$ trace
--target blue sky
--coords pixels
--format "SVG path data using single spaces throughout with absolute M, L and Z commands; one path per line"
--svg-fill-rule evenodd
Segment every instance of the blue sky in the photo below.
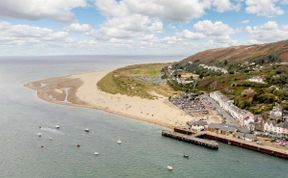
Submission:
M 10 0 L 0 2 L 0 55 L 51 55 L 68 54 L 141 55 L 188 55 L 208 49 L 251 44 L 259 44 L 288 39 L 288 0 L 162 0 L 37 0 Z

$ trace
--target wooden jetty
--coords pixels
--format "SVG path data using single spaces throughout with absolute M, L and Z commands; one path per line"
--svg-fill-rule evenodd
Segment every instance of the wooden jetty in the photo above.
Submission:
M 288 159 L 288 150 L 284 150 L 266 145 L 260 145 L 254 142 L 250 142 L 240 139 L 234 137 L 230 137 L 226 135 L 218 134 L 213 132 L 207 131 L 202 131 L 204 132 L 200 132 L 194 136 L 197 136 L 195 137 L 205 138 L 222 142 L 227 144 L 236 146 L 252 150 L 263 153 L 267 154 L 281 158 L 286 159 Z
M 162 136 L 173 138 L 178 140 L 190 143 L 197 145 L 203 146 L 212 149 L 217 150 L 218 148 L 218 143 L 214 141 L 210 140 L 203 139 L 195 137 L 196 136 L 181 133 L 173 131 L 167 130 L 162 130 Z
M 215 141 L 219 141 L 227 144 L 236 146 L 248 149 L 267 154 L 281 158 L 286 159 L 288 159 L 288 150 L 285 150 L 266 145 L 260 145 L 254 142 L 245 141 L 245 140 L 225 135 L 221 134 L 219 134 L 209 131 L 203 131 L 196 133 L 191 131 L 191 132 L 186 130 L 188 129 L 178 128 L 174 128 L 172 132 L 172 130 L 162 130 L 162 136 L 173 138 L 182 141 L 198 145 L 217 150 L 218 148 L 218 143 Z

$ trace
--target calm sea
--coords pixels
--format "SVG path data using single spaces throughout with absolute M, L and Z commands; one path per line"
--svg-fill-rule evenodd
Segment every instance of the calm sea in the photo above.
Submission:
M 38 99 L 33 91 L 22 87 L 23 83 L 44 78 L 88 71 L 95 71 L 128 64 L 179 60 L 181 57 L 150 57 L 100 56 L 61 56 L 57 57 L 0 57 L 0 177 L 7 178 L 147 178 L 208 178 L 212 177 L 227 178 L 248 178 L 253 177 L 266 178 L 270 177 L 277 178 L 288 178 L 288 162 L 274 157 L 228 145 L 220 144 L 220 149 L 215 151 L 161 137 L 161 127 L 99 111 L 51 104 Z M 175 170 L 171 172 L 166 169 L 167 165 L 172 165 Z M 90 134 L 85 134 L 83 130 L 87 127 L 91 130 Z M 190 159 L 183 159 L 183 153 L 190 155 Z M 57 123 L 62 127 L 59 131 L 54 129 Z M 123 140 L 121 146 L 116 143 L 117 139 Z M 42 138 L 37 137 L 38 131 L 43 134 Z M 95 152 L 100 152 L 99 156 L 92 155 Z M 80 144 L 81 148 L 76 148 L 75 144 Z M 42 131 L 37 127 L 43 126 Z M 41 149 L 41 144 L 46 147 Z M 53 138 L 52 142 L 49 137 Z

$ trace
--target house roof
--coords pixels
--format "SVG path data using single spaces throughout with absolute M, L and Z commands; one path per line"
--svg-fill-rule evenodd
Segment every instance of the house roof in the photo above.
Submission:
M 251 131 L 249 129 L 240 127 L 236 129 L 238 130 L 238 131 L 242 133 L 247 134 L 251 133 Z
M 240 132 L 236 132 L 235 135 L 239 137 L 244 137 L 245 134 Z
M 218 129 L 224 126 L 223 125 L 223 124 L 212 123 L 208 125 L 208 128 Z
M 245 138 L 251 139 L 255 139 L 257 137 L 255 135 L 251 134 L 245 134 Z

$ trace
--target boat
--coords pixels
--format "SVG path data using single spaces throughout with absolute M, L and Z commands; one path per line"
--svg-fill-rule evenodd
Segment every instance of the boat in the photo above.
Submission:
M 49 140 L 52 141 L 54 139 L 51 137 L 49 137 Z
M 60 126 L 58 125 L 55 126 L 56 129 L 60 129 Z
M 76 147 L 79 148 L 80 148 L 80 144 L 77 144 Z
M 173 169 L 173 167 L 169 165 L 167 167 L 168 170 L 172 171 Z
M 189 159 L 189 155 L 185 154 L 184 153 L 183 157 Z
M 42 137 L 42 133 L 38 132 L 40 133 L 37 133 L 38 138 L 39 137 Z
M 121 144 L 122 142 L 119 138 L 117 141 L 117 144 Z
M 97 152 L 92 153 L 95 155 L 99 155 L 99 153 Z
M 90 131 L 87 127 L 84 131 L 87 133 L 91 132 Z

